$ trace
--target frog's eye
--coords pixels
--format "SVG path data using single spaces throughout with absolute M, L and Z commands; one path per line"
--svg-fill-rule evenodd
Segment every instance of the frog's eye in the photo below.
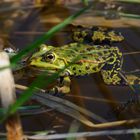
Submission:
M 43 56 L 43 60 L 48 61 L 53 61 L 55 59 L 55 55 L 53 53 L 49 53 L 49 54 Z
M 54 54 L 48 54 L 46 57 L 46 58 L 51 60 L 54 59 Z

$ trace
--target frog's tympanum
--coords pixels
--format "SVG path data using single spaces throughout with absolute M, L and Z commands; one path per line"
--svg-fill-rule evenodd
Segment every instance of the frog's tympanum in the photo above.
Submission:
M 121 34 L 120 32 L 116 32 L 113 30 L 109 28 L 101 27 L 96 27 L 88 28 L 80 26 L 77 26 L 73 29 L 72 36 L 73 41 L 81 43 L 91 44 L 98 45 L 105 44 L 112 45 L 110 44 L 120 42 L 124 40 L 124 38 Z
M 107 45 L 93 45 L 77 43 L 71 43 L 60 47 L 56 47 L 44 45 L 41 45 L 40 49 L 38 52 L 34 53 L 30 59 L 30 64 L 29 62 L 30 67 L 34 69 L 43 71 L 44 70 L 46 71 L 48 75 L 52 75 L 54 73 L 60 71 L 58 70 L 63 70 L 60 75 L 61 78 L 60 83 L 51 90 L 51 92 L 56 92 L 68 93 L 70 90 L 70 77 L 73 76 L 80 76 L 93 73 L 97 73 L 97 72 L 101 73 L 104 82 L 109 85 L 120 85 L 135 84 L 135 82 L 136 81 L 132 82 L 129 83 L 129 79 L 125 80 L 123 79 L 127 79 L 127 75 L 125 78 L 120 75 L 123 61 L 122 60 L 122 54 L 119 50 L 118 47 L 111 47 Z M 137 82 L 136 84 L 140 84 L 140 79 L 138 80 L 137 78 Z

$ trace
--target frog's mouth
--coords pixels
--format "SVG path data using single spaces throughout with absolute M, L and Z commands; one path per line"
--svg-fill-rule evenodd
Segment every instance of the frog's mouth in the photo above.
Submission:
M 50 76 L 55 73 L 59 72 L 60 69 L 49 69 L 41 68 L 34 66 L 30 66 L 30 69 L 32 72 L 33 73 L 36 75 L 38 75 L 42 73 L 44 73 L 44 75 L 49 76 Z M 70 71 L 67 69 L 64 70 L 64 72 L 61 68 L 62 72 L 60 75 L 61 76 L 67 76 L 71 75 Z
M 40 67 L 34 66 L 30 66 L 30 69 L 36 71 L 34 72 L 42 73 L 40 72 L 45 72 L 46 70 L 46 73 L 51 74 L 56 73 L 56 72 L 60 70 L 58 69 L 51 69 Z
M 62 67 L 52 64 L 46 63 L 42 63 L 38 62 L 40 63 L 35 62 L 31 62 L 29 65 L 29 68 L 34 72 L 37 74 L 39 74 L 43 72 L 46 74 L 44 75 L 51 75 L 60 71 L 61 69 L 62 71 L 61 75 L 70 75 L 70 73 L 66 68 L 64 71 L 64 67 Z

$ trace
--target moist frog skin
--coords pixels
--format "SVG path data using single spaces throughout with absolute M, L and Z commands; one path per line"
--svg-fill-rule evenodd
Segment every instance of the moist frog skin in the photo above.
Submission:
M 30 59 L 29 65 L 31 69 L 39 70 L 43 71 L 43 70 L 47 72 L 48 76 L 63 69 L 65 70 L 60 74 L 61 80 L 61 87 L 57 86 L 56 87 L 58 92 L 68 93 L 70 90 L 70 82 L 71 82 L 70 78 L 73 76 L 80 76 L 99 72 L 101 75 L 104 82 L 108 85 L 117 85 L 140 84 L 140 80 L 138 77 L 134 77 L 127 75 L 123 77 L 120 74 L 122 67 L 123 63 L 122 54 L 118 48 L 113 46 L 111 47 L 108 45 L 93 45 L 77 43 L 72 43 L 59 47 L 48 46 L 44 44 L 42 45 L 41 46 L 39 51 L 34 53 Z M 126 78 L 127 82 L 123 79 Z M 66 69 L 63 68 L 66 67 Z

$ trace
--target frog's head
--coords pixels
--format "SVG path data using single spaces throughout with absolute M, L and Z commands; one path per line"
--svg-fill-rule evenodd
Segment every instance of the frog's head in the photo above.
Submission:
M 66 66 L 66 62 L 64 58 L 62 57 L 60 51 L 59 53 L 59 48 L 54 47 L 52 46 L 48 46 L 44 44 L 42 46 L 41 44 L 39 51 L 34 53 L 30 59 L 29 67 L 30 65 L 30 67 L 40 71 L 45 71 L 49 74 L 55 73 L 56 72 L 62 69 Z M 66 70 L 65 71 L 66 73 Z

